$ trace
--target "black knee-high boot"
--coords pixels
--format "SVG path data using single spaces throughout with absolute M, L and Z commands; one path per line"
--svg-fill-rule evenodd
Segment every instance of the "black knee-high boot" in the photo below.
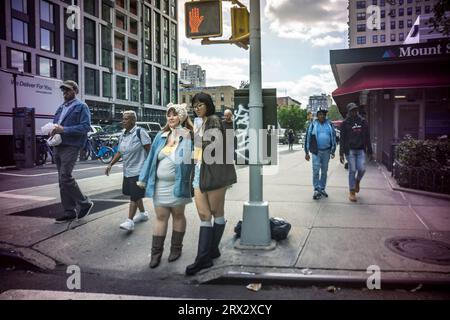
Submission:
M 202 226 L 200 229 L 198 245 L 198 251 L 197 256 L 194 263 L 186 267 L 186 275 L 193 275 L 203 269 L 211 267 L 213 264 L 212 259 L 210 255 L 210 251 L 213 237 L 213 228 L 209 227 Z
M 219 250 L 219 245 L 224 232 L 225 226 L 225 224 L 220 224 L 214 223 L 213 230 L 213 238 L 211 248 L 211 252 L 210 254 L 212 259 L 215 259 L 221 256 L 221 254 Z

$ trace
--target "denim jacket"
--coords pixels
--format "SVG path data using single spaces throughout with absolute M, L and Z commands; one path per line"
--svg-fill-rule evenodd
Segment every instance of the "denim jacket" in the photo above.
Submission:
M 315 124 L 319 124 L 319 120 L 313 120 L 315 121 L 311 122 L 307 129 L 307 131 L 305 137 L 304 149 L 306 154 L 310 152 L 317 155 L 318 151 L 317 142 L 316 132 L 315 128 L 316 128 Z M 330 153 L 334 155 L 336 148 L 336 135 L 335 131 L 334 126 L 331 121 L 330 122 L 327 118 L 324 123 L 328 125 L 330 129 L 331 135 L 331 148 Z
M 61 146 L 66 145 L 70 145 L 75 146 L 82 147 L 86 144 L 87 138 L 87 133 L 90 131 L 91 119 L 90 111 L 87 105 L 81 101 L 76 98 L 72 103 L 71 108 L 62 120 L 61 124 L 64 128 L 64 131 L 61 135 L 62 141 Z M 57 110 L 54 118 L 53 123 L 58 123 L 60 119 L 63 108 L 62 104 Z
M 192 141 L 189 130 L 183 128 L 180 136 L 178 145 L 175 151 L 175 183 L 173 193 L 175 197 L 182 198 L 191 198 L 191 174 L 193 169 L 192 156 Z M 156 181 L 156 175 L 158 163 L 158 156 L 160 152 L 166 144 L 169 132 L 159 132 L 155 138 L 148 156 L 144 164 L 139 177 L 139 181 L 146 183 L 146 196 L 150 198 L 154 196 Z

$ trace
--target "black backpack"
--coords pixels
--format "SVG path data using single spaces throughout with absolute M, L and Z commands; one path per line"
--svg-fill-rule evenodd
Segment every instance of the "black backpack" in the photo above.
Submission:
M 291 228 L 291 224 L 285 220 L 281 218 L 270 218 L 270 222 L 271 238 L 278 241 L 286 239 Z M 236 237 L 239 238 L 241 234 L 242 225 L 242 221 L 240 220 L 237 224 L 234 229 L 235 234 L 236 232 Z

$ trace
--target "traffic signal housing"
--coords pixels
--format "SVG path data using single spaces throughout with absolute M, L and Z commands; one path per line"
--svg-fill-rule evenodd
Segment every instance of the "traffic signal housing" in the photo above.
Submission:
M 249 13 L 246 7 L 231 7 L 231 19 L 232 35 L 230 40 L 235 41 L 235 44 L 246 49 L 247 49 L 249 42 L 250 29 L 249 24 Z
M 186 37 L 193 39 L 199 38 L 218 37 L 222 37 L 222 5 L 221 1 L 211 0 L 202 0 L 198 1 L 185 2 L 185 21 Z

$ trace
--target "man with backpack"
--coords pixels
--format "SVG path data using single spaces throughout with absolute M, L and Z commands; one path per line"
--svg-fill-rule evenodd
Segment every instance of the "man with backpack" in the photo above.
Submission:
M 336 142 L 336 136 L 334 126 L 326 117 L 328 110 L 324 108 L 320 107 L 317 112 L 317 119 L 312 121 L 309 125 L 306 132 L 304 148 L 306 161 L 310 161 L 310 151 L 312 154 L 313 180 L 314 192 L 313 199 L 318 200 L 323 196 L 328 197 L 326 190 L 327 175 L 329 160 L 335 158 Z
M 139 175 L 150 149 L 151 140 L 147 132 L 135 124 L 137 119 L 135 111 L 124 111 L 122 118 L 122 124 L 125 131 L 119 139 L 118 151 L 104 172 L 108 177 L 112 167 L 121 157 L 123 160 L 123 180 L 122 191 L 124 195 L 130 196 L 130 204 L 128 217 L 125 222 L 120 225 L 121 230 L 133 231 L 135 223 L 146 221 L 148 220 L 148 213 L 144 210 L 143 200 L 145 191 L 137 186 L 136 182 L 138 181 Z M 138 207 L 140 212 L 136 215 Z

